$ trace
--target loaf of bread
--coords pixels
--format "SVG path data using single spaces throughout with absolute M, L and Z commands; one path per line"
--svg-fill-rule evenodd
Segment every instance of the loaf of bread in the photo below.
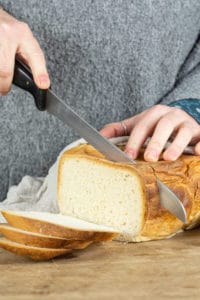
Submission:
M 57 189 L 60 212 L 64 215 L 75 217 L 90 222 L 112 227 L 121 232 L 117 239 L 124 241 L 144 241 L 169 237 L 184 229 L 191 228 L 198 224 L 200 217 L 200 156 L 184 155 L 179 159 L 173 162 L 169 162 L 161 160 L 153 163 L 143 161 L 142 154 L 137 161 L 136 165 L 108 161 L 105 157 L 91 146 L 87 144 L 83 144 L 75 147 L 63 153 L 59 159 Z M 178 219 L 160 205 L 158 189 L 156 182 L 157 177 L 167 185 L 167 186 L 173 190 L 181 200 L 187 212 L 187 224 L 185 225 Z

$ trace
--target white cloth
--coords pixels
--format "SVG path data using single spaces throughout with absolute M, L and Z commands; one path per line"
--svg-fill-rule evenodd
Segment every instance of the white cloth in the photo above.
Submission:
M 6 200 L 0 203 L 0 210 L 7 209 L 11 210 L 42 211 L 50 212 L 54 213 L 59 212 L 56 199 L 56 163 L 51 168 L 47 177 L 46 178 L 38 177 L 24 176 L 18 186 L 13 186 L 9 189 Z M 5 220 L 0 213 L 0 222 L 5 222 Z
M 72 143 L 65 148 L 64 148 L 58 157 L 57 161 L 54 164 L 49 170 L 47 177 L 38 177 L 24 176 L 18 186 L 12 186 L 9 190 L 7 194 L 7 198 L 2 202 L 0 202 L 0 210 L 6 209 L 13 210 L 36 211 L 42 211 L 54 213 L 58 213 L 59 211 L 56 194 L 57 186 L 56 184 L 57 180 L 57 167 L 59 158 L 63 152 L 77 145 L 85 143 L 85 139 L 80 139 Z M 1 213 L 0 215 L 0 222 L 6 222 Z

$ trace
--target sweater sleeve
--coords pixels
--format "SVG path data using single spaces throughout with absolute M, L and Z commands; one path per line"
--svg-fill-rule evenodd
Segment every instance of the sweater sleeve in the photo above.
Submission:
M 195 99 L 190 98 L 186 99 L 182 99 L 169 103 L 169 106 L 178 107 L 182 109 L 189 114 L 200 124 L 200 99 Z
M 166 95 L 160 102 L 161 104 L 165 104 L 171 106 L 175 106 L 179 107 L 185 111 L 193 117 L 196 121 L 200 123 L 200 64 L 194 71 L 190 73 L 181 80 L 180 81 L 174 88 L 171 92 Z
M 179 107 L 188 113 L 200 123 L 200 38 L 199 36 L 193 48 L 188 55 L 184 63 L 180 69 L 177 75 L 177 79 L 173 87 L 160 101 L 161 104 L 166 104 L 166 105 Z
M 173 101 L 176 101 L 180 99 L 200 99 L 200 62 L 199 65 L 191 72 L 190 72 L 185 76 L 179 80 L 178 80 L 171 91 L 161 99 L 160 103 L 164 104 L 168 104 Z

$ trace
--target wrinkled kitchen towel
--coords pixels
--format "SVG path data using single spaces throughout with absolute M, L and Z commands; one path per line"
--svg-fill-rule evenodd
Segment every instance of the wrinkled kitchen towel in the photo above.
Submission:
M 9 189 L 6 200 L 0 203 L 0 210 L 7 209 L 11 210 L 40 211 L 44 211 L 54 213 L 58 213 L 59 211 L 57 206 L 56 195 L 56 180 L 54 180 L 56 175 L 56 170 L 55 165 L 50 169 L 49 175 L 45 178 L 39 177 L 24 176 L 18 186 L 13 186 Z M 0 213 L 0 222 L 5 222 L 4 218 Z M 53 180 L 49 178 L 52 176 Z
M 40 177 L 24 176 L 19 184 L 11 187 L 8 192 L 6 199 L 2 202 L 0 202 L 0 210 L 7 209 L 11 210 L 34 211 L 41 211 L 55 213 L 59 213 L 59 209 L 57 203 L 57 198 L 56 194 L 57 186 L 57 168 L 59 159 L 63 152 L 81 144 L 86 143 L 86 141 L 81 138 L 66 146 L 60 153 L 56 161 L 49 170 L 47 177 Z M 110 140 L 114 142 L 119 142 L 125 138 L 123 137 Z M 0 212 L 0 223 L 7 221 L 4 218 Z
M 55 213 L 59 213 L 59 209 L 57 205 L 56 189 L 57 189 L 56 183 L 57 173 L 57 167 L 59 159 L 63 152 L 82 143 L 86 143 L 84 139 L 79 139 L 66 147 L 62 150 L 57 159 L 57 160 L 49 170 L 47 177 L 38 177 L 24 176 L 19 184 L 15 186 L 11 186 L 7 194 L 7 198 L 2 202 L 0 202 L 0 210 L 7 209 L 13 210 L 34 211 L 41 211 Z M 5 222 L 4 217 L 0 213 L 0 223 Z

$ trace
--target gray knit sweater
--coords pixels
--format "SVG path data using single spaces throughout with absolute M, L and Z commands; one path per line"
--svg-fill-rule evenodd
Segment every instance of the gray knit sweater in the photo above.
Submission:
M 200 99 L 200 44 L 199 40 L 200 18 L 200 1 L 195 0 L 66 0 L 0 0 L 0 5 L 16 17 L 28 23 L 44 51 L 52 83 L 52 89 L 69 104 L 84 118 L 98 129 L 108 122 L 116 121 L 135 114 L 154 104 L 161 103 L 168 104 L 176 100 L 187 98 Z M 14 86 L 7 97 L 0 97 L 0 173 L 1 201 L 5 198 L 9 186 L 19 182 L 23 175 L 44 176 L 57 157 L 62 148 L 78 137 L 72 130 L 45 112 L 39 112 L 36 108 L 32 97 Z

